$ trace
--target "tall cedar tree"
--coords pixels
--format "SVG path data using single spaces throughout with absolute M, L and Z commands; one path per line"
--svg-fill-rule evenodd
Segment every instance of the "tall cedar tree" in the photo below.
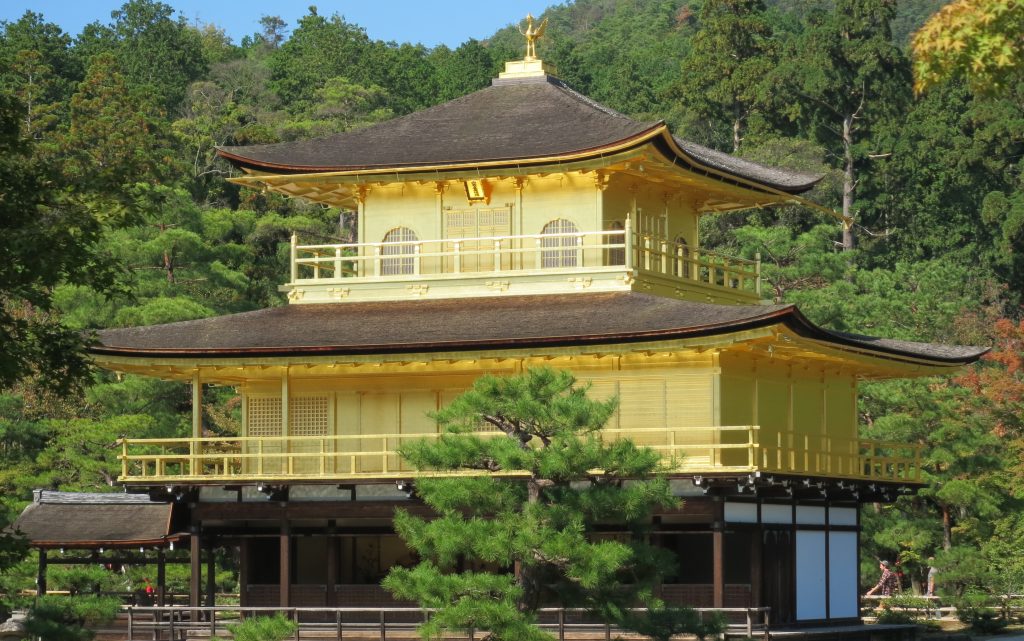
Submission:
M 535 626 L 537 609 L 543 604 L 557 602 L 567 607 L 584 607 L 606 620 L 665 639 L 669 631 L 707 633 L 715 628 L 701 628 L 690 612 L 663 608 L 654 596 L 654 584 L 674 565 L 666 552 L 647 544 L 645 535 L 652 508 L 676 505 L 666 479 L 659 475 L 659 454 L 625 440 L 603 442 L 599 432 L 616 410 L 617 400 L 593 401 L 569 372 L 540 367 L 512 377 L 485 376 L 435 416 L 443 430 L 438 440 L 423 440 L 404 447 L 401 454 L 418 470 L 436 470 L 467 475 L 417 479 L 416 492 L 439 516 L 428 520 L 397 511 L 395 529 L 422 560 L 413 569 L 394 567 L 383 583 L 397 598 L 412 600 L 438 611 L 419 630 L 426 640 L 454 630 L 486 630 L 489 639 L 522 641 L 550 639 L 550 635 Z M 622 525 L 622 536 L 594 536 L 597 523 Z M 626 608 L 639 605 L 651 606 L 655 612 L 639 621 Z M 467 564 L 486 565 L 495 570 L 459 570 Z M 502 432 L 506 437 L 480 434 L 481 429 Z
M 702 6 L 699 17 L 701 28 L 692 39 L 692 49 L 683 63 L 678 93 L 700 117 L 714 121 L 728 117 L 731 130 L 732 153 L 739 151 L 750 117 L 759 110 L 765 108 L 770 98 L 772 85 L 770 72 L 776 66 L 778 57 L 772 28 L 765 15 L 765 6 L 761 0 L 709 0 Z
M 908 61 L 891 39 L 890 23 L 895 15 L 895 0 L 837 0 L 832 12 L 813 14 L 791 53 L 789 62 L 780 67 L 778 77 L 798 98 L 792 103 L 790 116 L 801 124 L 837 157 L 843 171 L 842 213 L 847 220 L 855 219 L 854 200 L 859 178 L 858 174 L 871 155 L 885 155 L 869 148 L 873 126 L 883 119 L 898 116 L 909 97 L 910 73 Z M 844 227 L 842 245 L 844 251 L 855 248 L 853 225 Z

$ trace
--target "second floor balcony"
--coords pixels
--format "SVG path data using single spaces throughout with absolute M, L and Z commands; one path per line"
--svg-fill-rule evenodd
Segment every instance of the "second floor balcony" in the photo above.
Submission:
M 290 282 L 281 288 L 293 303 L 331 302 L 346 300 L 404 300 L 420 297 L 446 298 L 511 294 L 534 294 L 635 289 L 684 299 L 718 303 L 756 303 L 761 299 L 760 261 L 736 258 L 632 230 L 628 219 L 622 229 L 595 231 L 557 230 L 542 234 L 420 240 L 407 230 L 390 234 L 386 242 L 334 244 L 303 244 L 296 234 L 291 237 Z
M 270 437 L 218 437 L 163 439 L 122 439 L 120 482 L 145 485 L 316 482 L 367 482 L 410 479 L 426 476 L 452 476 L 490 474 L 482 471 L 416 471 L 403 460 L 398 449 L 410 440 L 439 437 L 437 433 L 406 434 L 386 433 L 353 435 Z M 921 483 L 920 446 L 906 444 L 781 432 L 763 435 L 759 426 L 715 426 L 711 427 L 604 429 L 600 435 L 607 440 L 627 438 L 661 453 L 667 473 L 678 476 L 762 473 L 840 480 L 892 483 Z M 502 432 L 478 432 L 482 438 L 507 438 Z M 524 476 L 524 471 L 508 470 L 495 473 L 500 476 Z

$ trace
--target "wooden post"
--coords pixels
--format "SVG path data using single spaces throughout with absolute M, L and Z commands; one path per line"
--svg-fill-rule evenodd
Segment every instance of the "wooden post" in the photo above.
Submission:
M 627 270 L 631 270 L 633 267 L 633 249 L 632 224 L 629 216 L 627 215 L 624 224 L 623 240 L 624 244 L 624 266 Z
M 215 553 L 214 540 L 210 539 L 207 549 L 206 593 L 205 598 L 205 605 L 208 607 L 215 607 L 216 578 L 215 569 Z
M 201 580 L 201 543 L 198 528 L 194 528 L 190 538 L 190 575 L 189 606 L 196 607 L 200 605 Z
M 45 596 L 47 591 L 47 550 L 41 548 L 38 552 L 38 563 L 37 586 L 37 596 Z
M 193 476 L 198 476 L 201 471 L 198 467 L 198 461 L 197 457 L 201 452 L 201 447 L 198 439 L 202 437 L 202 384 L 198 367 L 192 376 L 192 442 L 190 448 L 191 453 L 189 474 Z
M 157 552 L 158 567 L 157 568 L 157 592 L 156 594 L 158 606 L 164 606 L 166 599 L 166 553 L 165 549 L 161 547 Z
M 239 602 L 241 607 L 248 606 L 248 599 L 247 595 L 249 579 L 250 550 L 249 537 L 242 537 L 239 542 Z
M 284 366 L 281 380 L 281 439 L 280 451 L 282 454 L 280 472 L 284 474 L 288 474 L 292 473 L 293 458 L 290 454 L 291 450 L 290 437 L 290 409 L 289 405 L 290 395 L 290 375 L 289 366 Z
M 329 607 L 335 607 L 336 603 L 336 593 L 335 586 L 337 582 L 338 548 L 338 540 L 335 535 L 335 520 L 329 520 L 327 530 L 327 542 L 326 561 L 327 565 L 326 580 L 326 605 Z
M 280 591 L 280 607 L 288 607 L 290 604 L 290 542 L 291 540 L 289 524 L 287 520 L 283 520 L 281 525 L 280 542 L 280 575 L 279 579 Z
M 297 250 L 297 234 L 293 232 L 290 239 L 290 271 L 291 283 L 293 284 L 297 281 L 298 277 Z
M 715 497 L 714 508 L 715 515 L 712 525 L 713 549 L 713 608 L 724 608 L 724 500 L 720 497 Z
M 762 550 L 763 544 L 763 533 L 759 525 L 752 536 L 750 580 L 751 582 L 751 604 L 755 607 L 759 608 L 765 606 L 762 602 L 763 566 Z

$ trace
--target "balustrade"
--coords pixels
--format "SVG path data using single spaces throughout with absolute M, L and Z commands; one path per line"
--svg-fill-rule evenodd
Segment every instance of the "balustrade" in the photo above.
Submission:
M 218 437 L 163 439 L 122 439 L 121 444 L 121 482 L 142 482 L 266 479 L 386 479 L 436 475 L 447 476 L 480 475 L 483 471 L 415 471 L 398 454 L 400 445 L 414 439 L 439 437 L 437 433 L 415 434 L 378 434 L 275 437 Z M 772 472 L 865 480 L 913 482 L 920 481 L 920 448 L 915 445 L 797 434 L 792 432 L 774 433 L 769 443 L 762 440 L 760 426 L 711 426 L 705 427 L 603 429 L 601 435 L 608 439 L 628 438 L 661 454 L 669 471 L 684 474 L 724 472 Z M 475 434 L 482 438 L 505 437 L 501 432 L 482 431 Z M 496 473 L 505 476 L 520 476 L 526 473 L 513 470 Z
M 332 244 L 300 244 L 296 234 L 291 239 L 291 286 L 367 283 L 406 279 L 422 281 L 484 275 L 510 276 L 561 273 L 630 271 L 641 277 L 658 278 L 684 286 L 688 283 L 745 293 L 755 298 L 760 296 L 760 261 L 740 259 L 670 241 L 656 236 L 635 233 L 627 222 L 624 229 L 614 230 L 384 242 Z

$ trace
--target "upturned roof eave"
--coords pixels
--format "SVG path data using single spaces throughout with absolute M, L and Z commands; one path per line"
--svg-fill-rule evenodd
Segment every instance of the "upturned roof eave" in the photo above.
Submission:
M 527 337 L 389 344 L 279 346 L 216 348 L 137 348 L 96 345 L 88 348 L 92 355 L 135 358 L 170 358 L 211 359 L 229 357 L 256 357 L 355 356 L 540 348 L 576 347 L 596 345 L 640 343 L 665 340 L 701 338 L 781 325 L 800 337 L 826 346 L 905 365 L 924 365 L 934 367 L 959 367 L 974 363 L 991 348 L 978 348 L 972 353 L 946 357 L 893 348 L 885 345 L 871 345 L 864 341 L 873 337 L 856 338 L 822 328 L 811 322 L 793 304 L 758 315 L 738 321 L 633 332 L 604 333 L 578 336 Z
M 676 167 L 681 171 L 696 172 L 711 179 L 754 191 L 792 199 L 812 208 L 824 209 L 819 205 L 798 196 L 813 188 L 824 176 L 809 176 L 806 182 L 796 185 L 785 185 L 759 180 L 705 163 L 680 147 L 664 122 L 658 121 L 642 132 L 598 147 L 569 151 L 565 153 L 526 157 L 508 157 L 495 159 L 426 164 L 338 166 L 289 165 L 256 160 L 233 153 L 222 147 L 216 148 L 219 155 L 248 171 L 264 171 L 272 173 L 250 175 L 229 179 L 237 183 L 264 182 L 276 179 L 291 181 L 315 178 L 321 180 L 328 178 L 397 176 L 405 174 L 491 170 L 533 168 L 539 170 L 545 167 L 597 160 L 624 153 L 658 142 L 653 147 L 664 159 L 668 166 Z M 834 215 L 831 209 L 825 212 Z
M 539 166 L 598 158 L 640 146 L 668 130 L 664 121 L 656 121 L 639 133 L 598 146 L 535 156 L 520 156 L 433 163 L 416 163 L 379 165 L 306 165 L 275 163 L 244 156 L 229 151 L 230 147 L 215 146 L 216 154 L 245 169 L 261 171 L 283 172 L 291 179 L 300 179 L 306 176 L 326 177 L 339 176 L 412 173 L 474 169 L 528 166 Z M 249 176 L 253 178 L 265 178 L 268 176 Z

